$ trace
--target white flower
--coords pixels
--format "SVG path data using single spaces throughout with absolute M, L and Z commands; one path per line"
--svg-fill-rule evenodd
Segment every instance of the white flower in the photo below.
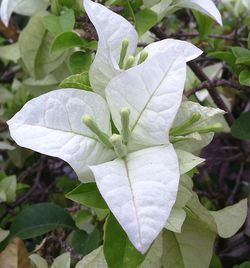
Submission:
M 99 38 L 97 54 L 96 54 L 95 59 L 90 69 L 90 82 L 93 90 L 104 97 L 105 93 L 104 91 L 109 81 L 126 67 L 126 62 L 133 59 L 138 40 L 138 36 L 133 26 L 121 16 L 113 12 L 102 5 L 95 3 L 90 0 L 84 0 L 84 6 L 87 13 L 97 32 Z M 146 53 L 148 59 L 160 52 L 162 53 L 170 49 L 175 54 L 179 54 L 178 50 L 185 55 L 186 61 L 192 60 L 198 57 L 202 52 L 202 51 L 190 43 L 183 41 L 171 39 L 167 39 L 148 45 L 143 51 L 143 53 L 139 53 L 134 59 L 134 64 L 139 61 L 141 54 Z M 123 41 L 127 41 L 127 48 L 124 50 L 126 55 L 124 59 L 120 62 Z
M 19 145 L 47 155 L 58 157 L 68 162 L 76 172 L 80 180 L 87 181 L 86 172 L 89 168 L 94 175 L 96 183 L 104 199 L 133 244 L 140 252 L 145 253 L 153 241 L 165 225 L 176 198 L 180 174 L 177 156 L 173 147 L 169 140 L 169 131 L 181 103 L 186 74 L 186 60 L 191 59 L 200 54 L 200 50 L 185 42 L 170 40 L 149 45 L 146 49 L 149 53 L 147 60 L 127 70 L 121 71 L 117 68 L 115 73 L 109 72 L 117 62 L 121 48 L 123 37 L 129 39 L 130 35 L 127 23 L 124 19 L 98 4 L 85 0 L 85 7 L 95 25 L 104 26 L 98 30 L 99 36 L 99 42 L 98 51 L 90 73 L 92 85 L 98 86 L 100 90 L 94 89 L 106 98 L 106 100 L 96 93 L 74 89 L 63 89 L 50 92 L 28 102 L 8 123 L 12 137 Z M 110 112 L 118 133 L 111 133 Z M 105 18 L 105 23 L 100 24 L 100 18 Z M 128 45 L 135 47 L 131 40 Z M 177 44 L 179 48 L 172 47 Z

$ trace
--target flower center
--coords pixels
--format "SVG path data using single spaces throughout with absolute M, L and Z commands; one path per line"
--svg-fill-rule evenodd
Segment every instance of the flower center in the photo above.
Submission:
M 98 139 L 103 145 L 109 149 L 113 149 L 118 157 L 121 158 L 125 157 L 127 154 L 127 146 L 129 139 L 130 134 L 129 121 L 130 112 L 129 108 L 124 107 L 120 111 L 121 124 L 122 126 L 120 135 L 114 133 L 111 137 L 100 129 L 92 116 L 88 114 L 84 115 L 82 118 L 83 123 L 96 135 Z
M 129 41 L 126 37 L 122 42 L 120 54 L 119 61 L 119 65 L 120 69 L 124 69 L 126 70 L 130 68 L 134 65 L 135 61 L 135 57 L 133 55 L 129 55 L 126 60 L 126 57 L 129 44 Z M 136 64 L 137 65 L 141 64 L 143 62 L 147 59 L 148 55 L 149 54 L 145 51 L 142 51 L 140 54 L 139 58 Z

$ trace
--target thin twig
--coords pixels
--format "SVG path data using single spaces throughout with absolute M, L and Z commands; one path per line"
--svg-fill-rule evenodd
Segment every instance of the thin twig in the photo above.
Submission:
M 228 198 L 226 202 L 227 207 L 228 205 L 232 205 L 234 201 L 234 198 L 239 188 L 241 181 L 242 175 L 244 171 L 244 164 L 243 162 L 240 166 L 240 169 L 237 176 L 235 181 L 235 185 L 232 191 L 230 196 Z
M 209 82 L 210 81 L 205 81 L 201 83 L 197 86 L 186 92 L 184 96 L 189 97 L 199 91 L 203 89 L 220 87 L 220 86 L 232 88 L 242 91 L 247 92 L 245 93 L 250 93 L 250 87 L 242 85 L 236 82 L 231 80 L 220 79 L 216 79 Z

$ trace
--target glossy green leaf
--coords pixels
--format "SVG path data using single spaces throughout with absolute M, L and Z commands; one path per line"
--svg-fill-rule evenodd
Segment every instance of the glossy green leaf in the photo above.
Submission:
M 73 201 L 89 207 L 98 208 L 107 209 L 107 207 L 106 203 L 103 199 L 95 183 L 83 183 L 70 192 L 66 195 L 67 198 Z
M 78 74 L 72 75 L 67 78 L 63 80 L 59 86 L 59 88 L 73 88 L 82 89 L 90 91 L 92 90 L 90 85 L 89 80 L 88 73 L 84 72 L 80 74 Z
M 128 239 L 126 234 L 115 218 L 111 213 L 106 221 L 105 228 L 104 243 L 103 248 L 104 254 L 109 268 L 115 268 L 119 267 L 124 268 L 134 268 L 138 267 L 138 265 L 142 263 L 146 255 L 143 255 L 137 251 Z
M 10 228 L 10 234 L 12 238 L 17 236 L 23 239 L 27 239 L 39 236 L 48 232 L 56 229 L 60 227 L 63 228 L 75 229 L 75 224 L 73 220 L 69 214 L 62 208 L 52 203 L 39 203 L 41 204 L 32 205 L 26 208 L 17 215 Z
M 243 57 L 250 57 L 250 50 L 247 49 L 242 47 L 231 47 L 231 49 L 233 53 L 236 58 Z
M 88 72 L 91 64 L 92 62 L 92 57 L 91 53 L 79 51 L 77 51 L 70 56 L 69 61 L 69 65 L 71 70 L 73 74 L 78 74 L 84 72 Z
M 146 32 L 157 23 L 158 19 L 158 18 L 157 14 L 153 11 L 149 9 L 145 9 L 140 11 L 135 15 L 136 23 L 136 29 L 138 33 L 140 36 L 144 34 Z
M 237 57 L 236 64 L 242 64 L 248 66 L 250 66 L 250 57 L 239 57 L 238 59 Z
M 203 38 L 207 37 L 207 35 L 211 32 L 213 24 L 213 20 L 208 16 L 204 14 L 194 10 L 191 12 L 193 13 L 195 18 L 198 25 L 199 33 L 200 37 Z
M 70 48 L 79 47 L 81 47 L 87 49 L 96 49 L 96 41 L 87 41 L 81 38 L 77 33 L 73 32 L 64 32 L 60 34 L 54 39 L 54 40 L 51 46 L 51 53 L 52 53 L 60 51 L 64 51 Z
M 250 119 L 250 112 L 248 112 L 241 114 L 241 115 L 233 124 L 231 128 L 232 135 L 236 138 L 242 140 L 246 140 L 250 139 L 250 123 L 249 125 Z M 250 79 L 250 76 L 249 77 Z
M 243 85 L 250 86 L 250 71 L 248 69 L 244 69 L 244 70 L 240 72 L 239 79 L 240 83 Z

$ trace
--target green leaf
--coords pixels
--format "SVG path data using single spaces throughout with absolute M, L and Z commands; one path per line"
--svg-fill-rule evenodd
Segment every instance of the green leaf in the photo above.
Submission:
M 143 262 L 145 255 L 143 255 L 136 250 L 129 240 L 126 234 L 120 225 L 111 213 L 105 223 L 105 230 L 103 250 L 109 268 L 137 268 L 139 264 Z
M 5 230 L 1 228 L 0 229 L 0 242 L 1 242 L 6 239 L 10 232 L 9 230 Z
M 79 203 L 88 207 L 97 208 L 107 209 L 108 208 L 97 187 L 95 183 L 83 183 L 67 194 L 66 197 L 71 200 L 77 203 Z
M 92 57 L 91 53 L 79 51 L 77 51 L 70 56 L 69 63 L 70 68 L 73 74 L 78 74 L 84 72 L 88 72 L 91 64 L 92 62 Z
M 247 49 L 242 47 L 231 47 L 231 49 L 233 53 L 236 58 L 245 57 L 250 57 L 250 50 Z
M 97 45 L 97 42 L 95 41 L 87 41 L 81 38 L 77 33 L 73 32 L 64 32 L 58 35 L 57 35 L 52 44 L 50 49 L 51 53 L 64 51 L 70 48 L 79 47 L 81 47 L 85 49 L 96 49 Z
M 192 197 L 188 202 L 186 206 L 186 212 L 188 213 L 189 217 L 195 220 L 200 222 L 204 227 L 204 228 L 208 229 L 213 232 L 216 232 L 217 230 L 217 226 L 215 221 L 213 217 L 210 213 L 200 202 L 198 196 L 194 191 Z
M 248 35 L 248 49 L 250 49 L 250 32 Z
M 163 243 L 162 234 L 161 232 L 150 248 L 145 259 L 141 265 L 138 267 L 143 268 L 160 268 L 162 267 L 161 262 L 163 250 Z
M 236 64 L 242 64 L 248 66 L 250 66 L 250 57 L 239 57 L 238 59 L 237 57 Z
M 218 211 L 210 212 L 210 213 L 213 217 L 216 223 L 217 227 L 217 232 L 221 238 L 228 238 L 234 235 L 240 228 L 244 223 L 247 215 L 247 199 L 243 199 L 245 200 L 242 200 L 236 204 L 225 208 Z
M 86 231 L 80 230 L 73 231 L 73 232 L 70 236 L 70 240 L 69 245 L 73 247 L 75 251 L 83 256 L 87 255 L 88 254 L 92 251 L 98 247 L 100 240 L 100 234 L 98 230 L 96 228 L 93 232 L 88 235 Z
M 243 85 L 250 86 L 250 71 L 248 69 L 244 69 L 246 70 L 241 71 L 239 77 L 239 82 Z
M 239 118 L 235 121 L 231 127 L 231 132 L 234 137 L 241 140 L 246 140 L 250 139 L 250 123 L 249 125 L 250 119 L 250 112 L 246 112 L 246 113 L 241 114 Z M 249 77 L 250 79 L 250 76 Z
M 9 176 L 5 178 L 0 181 L 0 203 L 3 202 L 11 202 L 15 201 L 16 197 L 16 177 L 14 174 L 13 176 Z
M 75 224 L 70 215 L 62 208 L 52 203 L 42 203 L 34 205 L 25 208 L 15 219 L 11 225 L 10 230 L 10 234 L 12 238 L 17 236 L 23 239 L 27 239 L 39 236 L 56 229 L 61 227 L 64 228 L 75 229 Z
M 19 39 L 19 46 L 22 60 L 29 74 L 34 77 L 35 75 L 35 68 L 36 58 L 40 47 L 43 41 L 46 30 L 43 25 L 42 22 L 42 18 L 49 14 L 46 12 L 39 12 L 34 16 L 32 17 L 27 25 L 24 29 L 20 34 Z
M 43 258 L 38 254 L 33 254 L 29 256 L 30 259 L 33 266 L 32 267 L 34 266 L 34 268 L 49 268 L 49 267 L 46 260 Z
M 103 251 L 103 247 L 101 245 L 100 247 L 93 251 L 82 259 L 83 260 L 79 261 L 75 267 L 76 268 L 108 268 L 106 261 L 104 257 Z
M 215 233 L 208 229 L 207 229 L 205 225 L 197 219 L 192 218 L 188 215 L 182 227 L 182 233 L 178 234 L 165 230 L 163 232 L 163 257 L 162 268 L 195 268 L 208 267 L 212 257 L 214 241 L 216 236 Z
M 186 217 L 186 212 L 182 209 L 174 208 L 172 209 L 166 224 L 165 227 L 167 229 L 173 232 L 177 233 L 181 233 L 181 229 Z
M 214 58 L 222 60 L 226 62 L 232 69 L 233 70 L 235 71 L 236 69 L 236 63 L 235 65 L 236 58 L 232 52 L 226 51 L 215 51 L 217 52 L 212 52 L 208 53 L 208 56 Z
M 52 268 L 70 268 L 71 261 L 71 257 L 69 252 L 67 252 L 57 257 L 54 261 L 51 267 Z
M 213 255 L 209 268 L 223 268 L 220 260 L 218 256 L 214 255 Z
M 198 25 L 199 33 L 201 38 L 205 38 L 211 32 L 213 24 L 213 19 L 212 19 L 206 15 L 200 12 L 193 10 L 192 11 L 192 12 L 195 18 Z
M 180 179 L 179 187 L 175 204 L 174 205 L 175 208 L 177 208 L 181 209 L 185 207 L 188 201 L 192 198 L 193 194 L 192 187 L 193 187 L 193 183 L 191 179 L 186 175 L 182 175 Z
M 12 61 L 16 63 L 20 58 L 20 54 L 19 45 L 18 43 L 14 43 L 14 44 L 3 46 L 0 47 L 0 58 L 5 60 Z
M 47 12 L 40 12 L 33 16 L 30 20 L 28 24 L 25 28 L 21 33 L 19 39 L 19 46 L 22 60 L 25 68 L 28 73 L 32 77 L 36 79 L 41 79 L 59 67 L 67 57 L 67 53 L 55 53 L 52 55 L 50 54 L 49 49 L 51 45 L 52 39 L 52 34 L 46 31 L 43 24 L 43 17 L 47 15 Z
M 140 36 L 144 34 L 146 32 L 158 22 L 158 18 L 157 14 L 153 11 L 149 9 L 145 9 L 140 11 L 135 15 L 136 23 L 136 29 L 138 33 Z
M 51 15 L 49 16 L 45 16 L 43 19 L 43 23 L 45 28 L 54 35 L 56 35 L 60 34 L 64 32 L 68 32 L 73 30 L 75 23 L 75 19 L 74 12 L 72 9 L 68 9 L 60 16 Z
M 249 262 L 245 262 L 239 265 L 236 265 L 232 267 L 234 268 L 250 268 L 250 262 L 248 261 Z
M 62 81 L 60 85 L 59 84 L 59 88 L 72 88 L 83 89 L 88 91 L 92 91 L 90 84 L 89 79 L 88 73 L 84 72 L 80 74 L 77 74 L 70 76 Z
M 198 165 L 204 162 L 205 160 L 190 153 L 179 149 L 177 149 L 176 152 L 179 162 L 179 166 L 180 172 L 181 175 L 186 173 L 188 172 Z

